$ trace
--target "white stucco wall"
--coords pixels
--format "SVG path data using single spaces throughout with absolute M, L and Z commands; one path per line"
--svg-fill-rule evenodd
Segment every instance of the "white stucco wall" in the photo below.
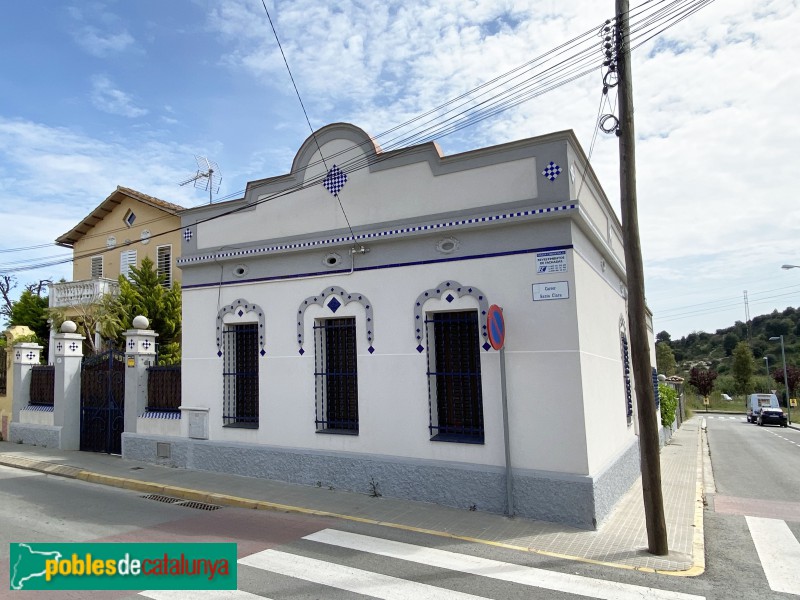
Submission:
M 53 426 L 54 422 L 54 413 L 50 411 L 26 410 L 24 407 L 20 412 L 20 423 L 25 424 Z
M 580 332 L 581 364 L 580 372 L 584 391 L 584 411 L 586 423 L 586 436 L 591 473 L 599 473 L 635 440 L 635 429 L 632 420 L 629 426 L 626 414 L 626 400 L 620 344 L 620 319 L 627 323 L 626 303 L 619 291 L 619 278 L 607 263 L 603 272 L 602 258 L 589 247 L 588 241 L 581 233 L 576 231 L 575 271 L 578 320 Z
M 487 205 L 537 198 L 537 162 L 534 157 L 505 163 L 434 176 L 427 161 L 375 172 L 363 169 L 349 173 L 346 185 L 339 195 L 353 227 L 378 223 L 420 218 L 430 214 L 469 210 Z M 245 211 L 197 226 L 197 247 L 231 246 L 233 240 L 239 245 L 266 239 L 277 239 L 347 228 L 347 223 L 336 199 L 321 185 L 314 185 L 306 189 L 256 205 L 255 211 Z M 328 157 L 353 146 L 351 142 L 336 141 L 323 145 L 323 151 Z M 310 175 L 305 179 L 317 178 L 324 172 L 321 161 L 319 165 L 309 168 Z M 327 159 L 329 169 L 338 159 Z M 312 164 L 320 158 L 316 152 Z M 502 187 L 497 186 L 498 179 L 504 182 Z
M 535 255 L 527 254 L 450 263 L 383 269 L 342 276 L 273 282 L 268 285 L 251 284 L 184 290 L 184 322 L 194 325 L 184 330 L 183 395 L 185 405 L 209 407 L 210 440 L 249 442 L 289 448 L 306 448 L 500 466 L 504 464 L 498 352 L 481 350 L 485 445 L 430 441 L 427 369 L 427 354 L 418 352 L 413 312 L 417 295 L 449 279 L 485 291 L 489 302 L 503 306 L 507 327 L 506 350 L 512 459 L 516 468 L 583 474 L 589 473 L 583 428 L 582 381 L 576 374 L 580 369 L 575 299 L 533 302 L 531 284 L 554 280 L 552 276 L 537 275 Z M 256 431 L 222 427 L 222 359 L 217 357 L 215 321 L 218 308 L 241 298 L 261 306 L 266 316 L 266 356 L 260 360 L 260 425 Z M 359 401 L 359 436 L 317 434 L 314 422 L 314 318 L 356 316 L 357 329 Z M 367 352 L 364 308 L 356 303 L 347 304 L 332 314 L 329 309 L 314 305 L 306 310 L 304 324 L 305 356 L 298 355 L 295 318 L 300 302 L 334 284 L 366 296 L 374 309 L 374 355 Z M 424 305 L 426 311 L 478 308 L 475 298 L 464 296 L 452 303 L 432 299 Z M 571 272 L 557 277 L 574 285 Z

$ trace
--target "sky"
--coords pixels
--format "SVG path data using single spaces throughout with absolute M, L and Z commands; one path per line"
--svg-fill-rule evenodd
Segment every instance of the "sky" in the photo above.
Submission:
M 599 28 L 615 13 L 613 0 L 319 0 L 265 0 L 280 49 L 261 0 L 89 0 L 57 2 L 0 0 L 4 15 L 0 25 L 0 273 L 14 273 L 21 285 L 43 279 L 72 279 L 70 263 L 31 269 L 27 267 L 71 254 L 53 244 L 120 185 L 187 207 L 208 203 L 208 193 L 180 183 L 196 173 L 195 155 L 207 156 L 219 164 L 222 180 L 217 200 L 241 197 L 247 181 L 284 174 L 310 130 L 284 62 L 283 51 L 312 127 L 349 121 L 376 137 L 574 39 L 587 40 L 589 73 L 452 133 L 434 130 L 430 133 L 446 155 L 567 129 L 573 129 L 619 216 L 619 146 L 614 134 L 596 133 L 598 116 L 616 111 L 615 88 L 603 97 Z M 631 0 L 632 12 L 656 19 L 650 35 L 642 22 L 632 64 L 635 117 L 638 204 L 647 304 L 653 313 L 655 332 L 666 330 L 675 340 L 694 331 L 712 332 L 746 319 L 745 289 L 750 317 L 800 305 L 800 269 L 781 269 L 782 264 L 800 264 L 800 206 L 796 198 L 800 120 L 795 102 L 800 95 L 800 12 L 797 0 L 719 0 L 677 22 L 660 20 L 653 11 L 697 4 L 696 0 Z M 385 149 L 413 141 L 407 127 L 377 140 Z M 533 73 L 564 73 L 556 61 L 535 64 Z

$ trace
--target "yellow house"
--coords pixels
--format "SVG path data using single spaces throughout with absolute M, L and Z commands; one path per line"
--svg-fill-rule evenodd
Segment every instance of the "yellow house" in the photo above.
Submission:
M 118 278 L 120 274 L 127 276 L 131 266 L 140 266 L 143 259 L 148 256 L 166 278 L 166 285 L 171 286 L 173 282 L 180 279 L 176 263 L 181 241 L 181 224 L 179 214 L 185 208 L 125 187 L 117 186 L 116 190 L 73 228 L 56 239 L 57 245 L 73 249 L 73 282 L 51 283 L 49 291 L 49 307 L 63 311 L 67 316 L 80 318 L 83 308 L 91 305 L 104 294 L 118 294 Z

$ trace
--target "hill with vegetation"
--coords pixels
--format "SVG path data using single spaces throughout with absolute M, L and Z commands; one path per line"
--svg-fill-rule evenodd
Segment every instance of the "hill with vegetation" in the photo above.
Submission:
M 776 391 L 782 397 L 784 393 L 784 373 L 780 340 L 769 340 L 783 335 L 788 378 L 791 397 L 796 397 L 796 389 L 800 387 L 800 309 L 790 307 L 783 311 L 757 316 L 747 323 L 738 321 L 729 328 L 719 329 L 714 333 L 694 332 L 679 339 L 673 339 L 667 331 L 662 331 L 656 335 L 657 360 L 659 373 L 682 376 L 688 384 L 692 379 L 693 374 L 707 377 L 711 375 L 714 382 L 713 391 L 717 395 L 742 396 L 749 393 Z

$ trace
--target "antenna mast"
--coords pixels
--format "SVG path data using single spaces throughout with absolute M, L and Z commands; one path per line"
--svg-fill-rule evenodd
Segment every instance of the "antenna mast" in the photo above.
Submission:
M 203 156 L 195 155 L 195 159 L 197 163 L 198 169 L 194 176 L 178 184 L 183 186 L 193 182 L 195 188 L 209 191 L 209 204 L 212 204 L 212 194 L 219 192 L 221 180 L 221 173 L 218 164 Z

